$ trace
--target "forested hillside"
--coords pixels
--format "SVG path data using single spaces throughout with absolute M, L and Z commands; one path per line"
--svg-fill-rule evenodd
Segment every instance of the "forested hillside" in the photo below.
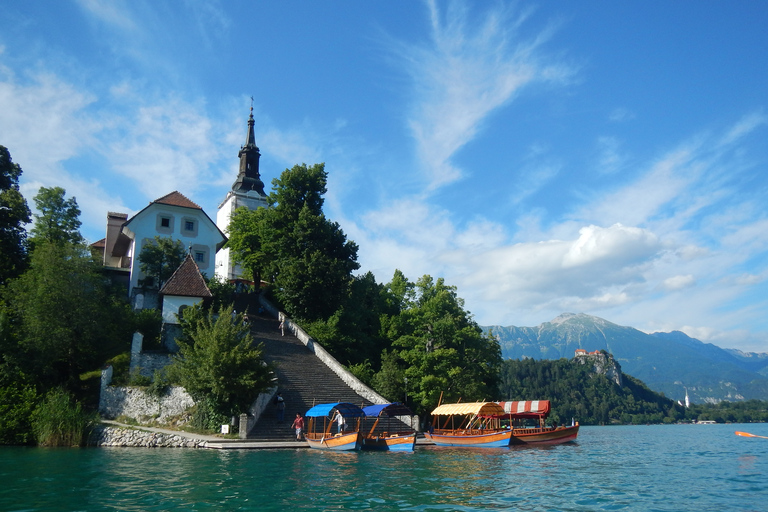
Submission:
M 644 383 L 624 373 L 621 387 L 604 375 L 594 373 L 592 366 L 579 364 L 567 359 L 549 360 L 524 359 L 520 360 L 505 360 L 502 365 L 500 380 L 500 400 L 525 400 L 546 399 L 551 401 L 552 409 L 550 421 L 558 423 L 569 423 L 573 419 L 584 425 L 666 423 L 682 421 L 702 421 L 706 420 L 739 422 L 768 421 L 768 402 L 752 400 L 735 404 L 726 402 L 716 405 L 693 405 L 688 409 L 649 389 Z

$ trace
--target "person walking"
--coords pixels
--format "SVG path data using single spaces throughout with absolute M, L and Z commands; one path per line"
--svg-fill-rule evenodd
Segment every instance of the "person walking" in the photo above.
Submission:
M 292 426 L 295 430 L 296 436 L 296 441 L 301 441 L 301 434 L 303 430 L 304 426 L 304 420 L 300 413 L 296 413 L 296 417 L 293 422 Z
M 280 423 L 284 421 L 285 407 L 285 402 L 280 392 L 278 392 L 275 401 L 277 408 L 277 421 Z

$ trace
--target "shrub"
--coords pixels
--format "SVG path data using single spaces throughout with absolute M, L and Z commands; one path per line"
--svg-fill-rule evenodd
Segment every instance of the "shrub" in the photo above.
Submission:
M 70 393 L 59 388 L 55 388 L 47 393 L 44 399 L 33 412 L 31 418 L 32 429 L 35 439 L 40 446 L 82 446 L 89 429 L 95 422 L 94 414 L 85 412 L 80 403 L 76 402 Z
M 15 383 L 0 389 L 0 444 L 9 445 L 19 445 L 30 444 L 32 440 L 30 418 L 38 400 L 38 396 L 34 388 L 30 386 L 23 386 Z
M 113 357 L 107 361 L 107 365 L 111 365 L 113 368 L 112 384 L 116 386 L 123 386 L 128 384 L 130 377 L 129 373 L 130 365 L 130 359 L 131 357 L 130 352 L 125 352 Z

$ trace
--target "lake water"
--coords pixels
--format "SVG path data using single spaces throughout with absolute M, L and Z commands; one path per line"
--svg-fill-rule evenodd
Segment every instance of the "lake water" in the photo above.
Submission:
M 768 511 L 768 440 L 735 436 L 737 430 L 768 436 L 768 424 L 743 425 L 699 425 L 582 427 L 577 443 L 552 447 L 496 449 L 460 449 L 417 446 L 415 453 L 329 453 L 305 449 L 285 450 L 235 450 L 227 451 L 180 449 L 100 448 L 81 449 L 0 448 L 0 511 L 192 511 L 336 510 L 471 511 L 500 510 L 541 511 Z

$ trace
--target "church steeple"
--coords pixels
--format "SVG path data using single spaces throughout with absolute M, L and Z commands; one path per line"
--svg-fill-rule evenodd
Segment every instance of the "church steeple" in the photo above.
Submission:
M 253 191 L 257 191 L 260 195 L 264 195 L 264 183 L 260 180 L 259 167 L 260 152 L 255 143 L 253 109 L 251 106 L 248 124 L 248 130 L 245 145 L 241 147 L 238 155 L 240 159 L 240 163 L 238 176 L 232 187 L 233 192 L 242 191 L 244 192 Z

